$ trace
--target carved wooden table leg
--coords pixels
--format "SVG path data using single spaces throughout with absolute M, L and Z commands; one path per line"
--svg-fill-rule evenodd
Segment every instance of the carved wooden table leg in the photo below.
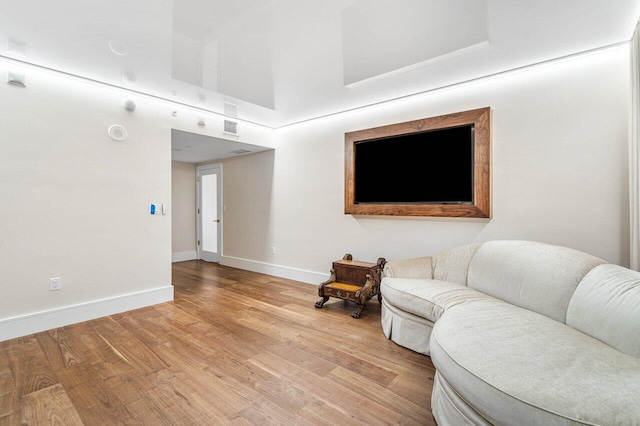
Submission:
M 360 318 L 362 312 L 365 306 L 366 305 L 358 305 L 358 308 L 352 312 L 351 316 L 356 319 Z
M 330 278 L 326 281 L 321 283 L 318 287 L 318 294 L 322 299 L 315 303 L 315 308 L 322 308 L 324 304 L 329 300 L 330 296 L 326 295 L 324 290 L 326 285 L 336 281 L 336 273 L 333 267 L 330 271 Z
M 319 301 L 315 303 L 315 307 L 318 308 L 322 308 L 324 304 L 325 303 L 329 300 L 329 296 L 323 296 Z

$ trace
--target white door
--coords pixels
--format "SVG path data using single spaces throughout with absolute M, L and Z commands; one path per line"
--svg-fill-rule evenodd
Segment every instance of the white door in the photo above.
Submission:
M 197 177 L 197 241 L 198 259 L 213 262 L 220 262 L 221 258 L 222 232 L 221 212 L 222 198 L 222 164 L 210 165 L 196 167 Z

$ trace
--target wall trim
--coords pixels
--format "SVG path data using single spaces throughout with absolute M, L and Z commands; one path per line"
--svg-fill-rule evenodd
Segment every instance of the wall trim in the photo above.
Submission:
M 271 275 L 282 278 L 294 280 L 313 285 L 317 285 L 329 278 L 329 274 L 305 270 L 279 265 L 222 255 L 221 262 L 222 265 L 251 271 Z
M 174 299 L 174 287 L 169 285 L 148 290 L 57 308 L 4 319 L 0 319 L 0 342 L 7 340 L 89 320 L 170 301 Z
M 189 251 L 185 252 L 180 252 L 172 253 L 172 263 L 185 261 L 192 260 L 196 260 L 197 258 L 197 252 L 195 251 Z

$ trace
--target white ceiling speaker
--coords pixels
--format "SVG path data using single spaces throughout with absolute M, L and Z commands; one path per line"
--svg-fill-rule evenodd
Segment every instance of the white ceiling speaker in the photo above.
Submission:
M 136 105 L 135 101 L 128 99 L 126 100 L 124 100 L 123 103 L 124 109 L 131 112 L 135 111 L 136 107 Z
M 119 56 L 124 56 L 128 54 L 129 50 L 127 45 L 123 42 L 119 40 L 111 40 L 109 43 L 109 47 L 111 51 L 115 54 Z
M 127 131 L 123 126 L 114 124 L 109 127 L 108 131 L 109 137 L 115 141 L 122 141 L 126 140 L 128 135 Z

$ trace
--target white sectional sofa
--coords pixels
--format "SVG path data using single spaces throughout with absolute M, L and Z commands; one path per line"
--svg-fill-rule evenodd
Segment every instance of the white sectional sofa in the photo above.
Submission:
M 494 241 L 447 250 L 435 256 L 387 263 L 381 284 L 382 302 L 382 327 L 386 336 L 401 345 L 431 356 L 436 372 L 432 396 L 432 412 L 439 425 L 557 425 L 591 424 L 610 425 L 640 425 L 640 273 L 604 261 L 593 256 L 568 248 L 528 241 Z

